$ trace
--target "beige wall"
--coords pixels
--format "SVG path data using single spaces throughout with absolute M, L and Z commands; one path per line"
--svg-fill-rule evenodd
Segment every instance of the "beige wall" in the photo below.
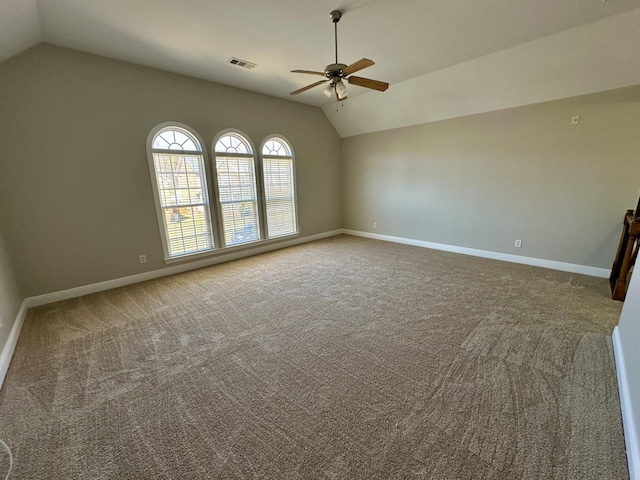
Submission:
M 358 230 L 604 268 L 611 266 L 623 210 L 635 206 L 640 168 L 640 137 L 638 130 L 640 91 L 638 87 L 343 139 L 344 153 L 340 159 L 341 141 L 319 109 L 182 76 L 47 45 L 41 45 L 0 64 L 0 144 L 3 150 L 0 183 L 0 213 L 7 250 L 11 251 L 22 293 L 26 296 L 47 293 L 164 267 L 145 154 L 145 140 L 149 130 L 160 122 L 173 120 L 188 124 L 203 136 L 207 149 L 218 130 L 236 126 L 258 143 L 270 133 L 284 134 L 296 150 L 300 224 L 303 236 L 343 227 Z M 570 126 L 571 116 L 581 115 L 580 125 Z M 150 262 L 140 266 L 137 255 L 146 254 Z M 522 249 L 512 247 L 515 237 L 524 240 Z
M 352 137 L 344 139 L 344 210 L 346 228 L 407 238 L 602 268 L 611 268 L 625 210 L 636 206 L 640 172 L 640 86 L 604 93 Z M 572 126 L 570 121 L 573 115 L 580 115 L 580 124 Z M 523 248 L 514 248 L 514 239 L 523 239 Z
M 0 143 L 2 147 L 0 185 L 0 220 L 4 226 L 6 246 L 13 254 L 24 296 L 39 295 L 165 267 L 150 181 L 145 146 L 148 131 L 161 122 L 176 121 L 189 125 L 202 136 L 208 151 L 215 134 L 226 128 L 238 128 L 247 134 L 257 146 L 266 135 L 278 133 L 290 140 L 295 150 L 300 234 L 306 236 L 342 227 L 340 139 L 320 109 L 199 80 L 49 45 L 40 45 L 0 64 Z M 140 254 L 146 254 L 149 262 L 142 266 L 137 259 Z

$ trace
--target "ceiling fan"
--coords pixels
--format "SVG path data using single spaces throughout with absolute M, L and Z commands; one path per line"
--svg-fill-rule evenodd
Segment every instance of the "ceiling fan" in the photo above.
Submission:
M 341 18 L 343 12 L 335 10 L 330 13 L 330 17 L 334 23 L 335 43 L 335 63 L 326 66 L 323 72 L 304 70 L 292 70 L 291 73 L 301 73 L 324 76 L 326 80 L 321 80 L 290 93 L 290 95 L 296 95 L 319 85 L 329 82 L 323 92 L 329 98 L 334 91 L 338 100 L 343 100 L 347 98 L 347 88 L 343 81 L 344 80 L 351 84 L 383 92 L 389 87 L 389 83 L 355 76 L 351 74 L 375 64 L 372 60 L 364 58 L 350 65 L 338 63 L 337 25 Z

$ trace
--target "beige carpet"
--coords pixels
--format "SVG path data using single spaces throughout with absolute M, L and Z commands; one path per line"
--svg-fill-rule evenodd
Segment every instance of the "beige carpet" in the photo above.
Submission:
M 406 479 L 623 479 L 628 477 L 610 336 L 620 314 L 621 304 L 610 299 L 606 280 L 347 236 L 341 236 L 243 260 L 45 306 L 30 310 L 0 397 L 0 436 L 13 448 L 16 464 L 13 479 L 64 479 Z

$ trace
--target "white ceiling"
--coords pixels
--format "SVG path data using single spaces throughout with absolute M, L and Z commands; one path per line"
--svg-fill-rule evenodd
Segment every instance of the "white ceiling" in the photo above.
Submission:
M 640 86 L 640 7 L 636 9 L 505 49 L 396 84 L 382 95 L 374 91 L 345 101 L 323 106 L 323 110 L 341 137 L 345 137 L 487 112 L 584 95 L 631 86 Z
M 43 42 L 123 60 L 321 107 L 340 136 L 344 137 L 603 91 L 640 83 L 640 0 L 107 0 L 0 0 L 0 62 L 34 45 Z M 382 93 L 349 84 L 349 100 L 337 103 L 323 95 L 321 86 L 292 97 L 288 93 L 320 79 L 316 76 L 289 73 L 293 69 L 321 70 L 334 60 L 333 27 L 328 13 L 336 8 L 345 12 L 339 26 L 339 62 L 348 64 L 366 56 L 377 63 L 357 75 L 391 83 L 390 89 Z M 258 64 L 253 71 L 231 66 L 227 62 L 232 56 Z
M 521 44 L 611 16 L 640 6 L 639 0 L 241 0 L 0 0 L 0 61 L 5 59 L 41 41 L 192 76 L 317 106 L 325 106 L 335 101 L 322 96 L 321 86 L 292 98 L 288 93 L 321 78 L 288 72 L 293 69 L 321 70 L 334 60 L 333 29 L 328 12 L 340 8 L 344 14 L 339 26 L 339 61 L 348 64 L 364 57 L 373 59 L 377 63 L 357 75 L 390 82 L 390 92 L 396 84 Z M 233 56 L 258 64 L 254 70 L 247 70 L 225 63 Z M 350 99 L 368 91 L 373 95 L 387 95 L 349 85 Z

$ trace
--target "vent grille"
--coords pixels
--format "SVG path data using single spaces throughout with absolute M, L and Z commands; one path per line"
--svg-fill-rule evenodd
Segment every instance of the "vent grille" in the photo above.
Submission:
M 229 59 L 227 63 L 240 67 L 247 69 L 252 69 L 256 67 L 256 64 L 240 59 L 233 57 Z

